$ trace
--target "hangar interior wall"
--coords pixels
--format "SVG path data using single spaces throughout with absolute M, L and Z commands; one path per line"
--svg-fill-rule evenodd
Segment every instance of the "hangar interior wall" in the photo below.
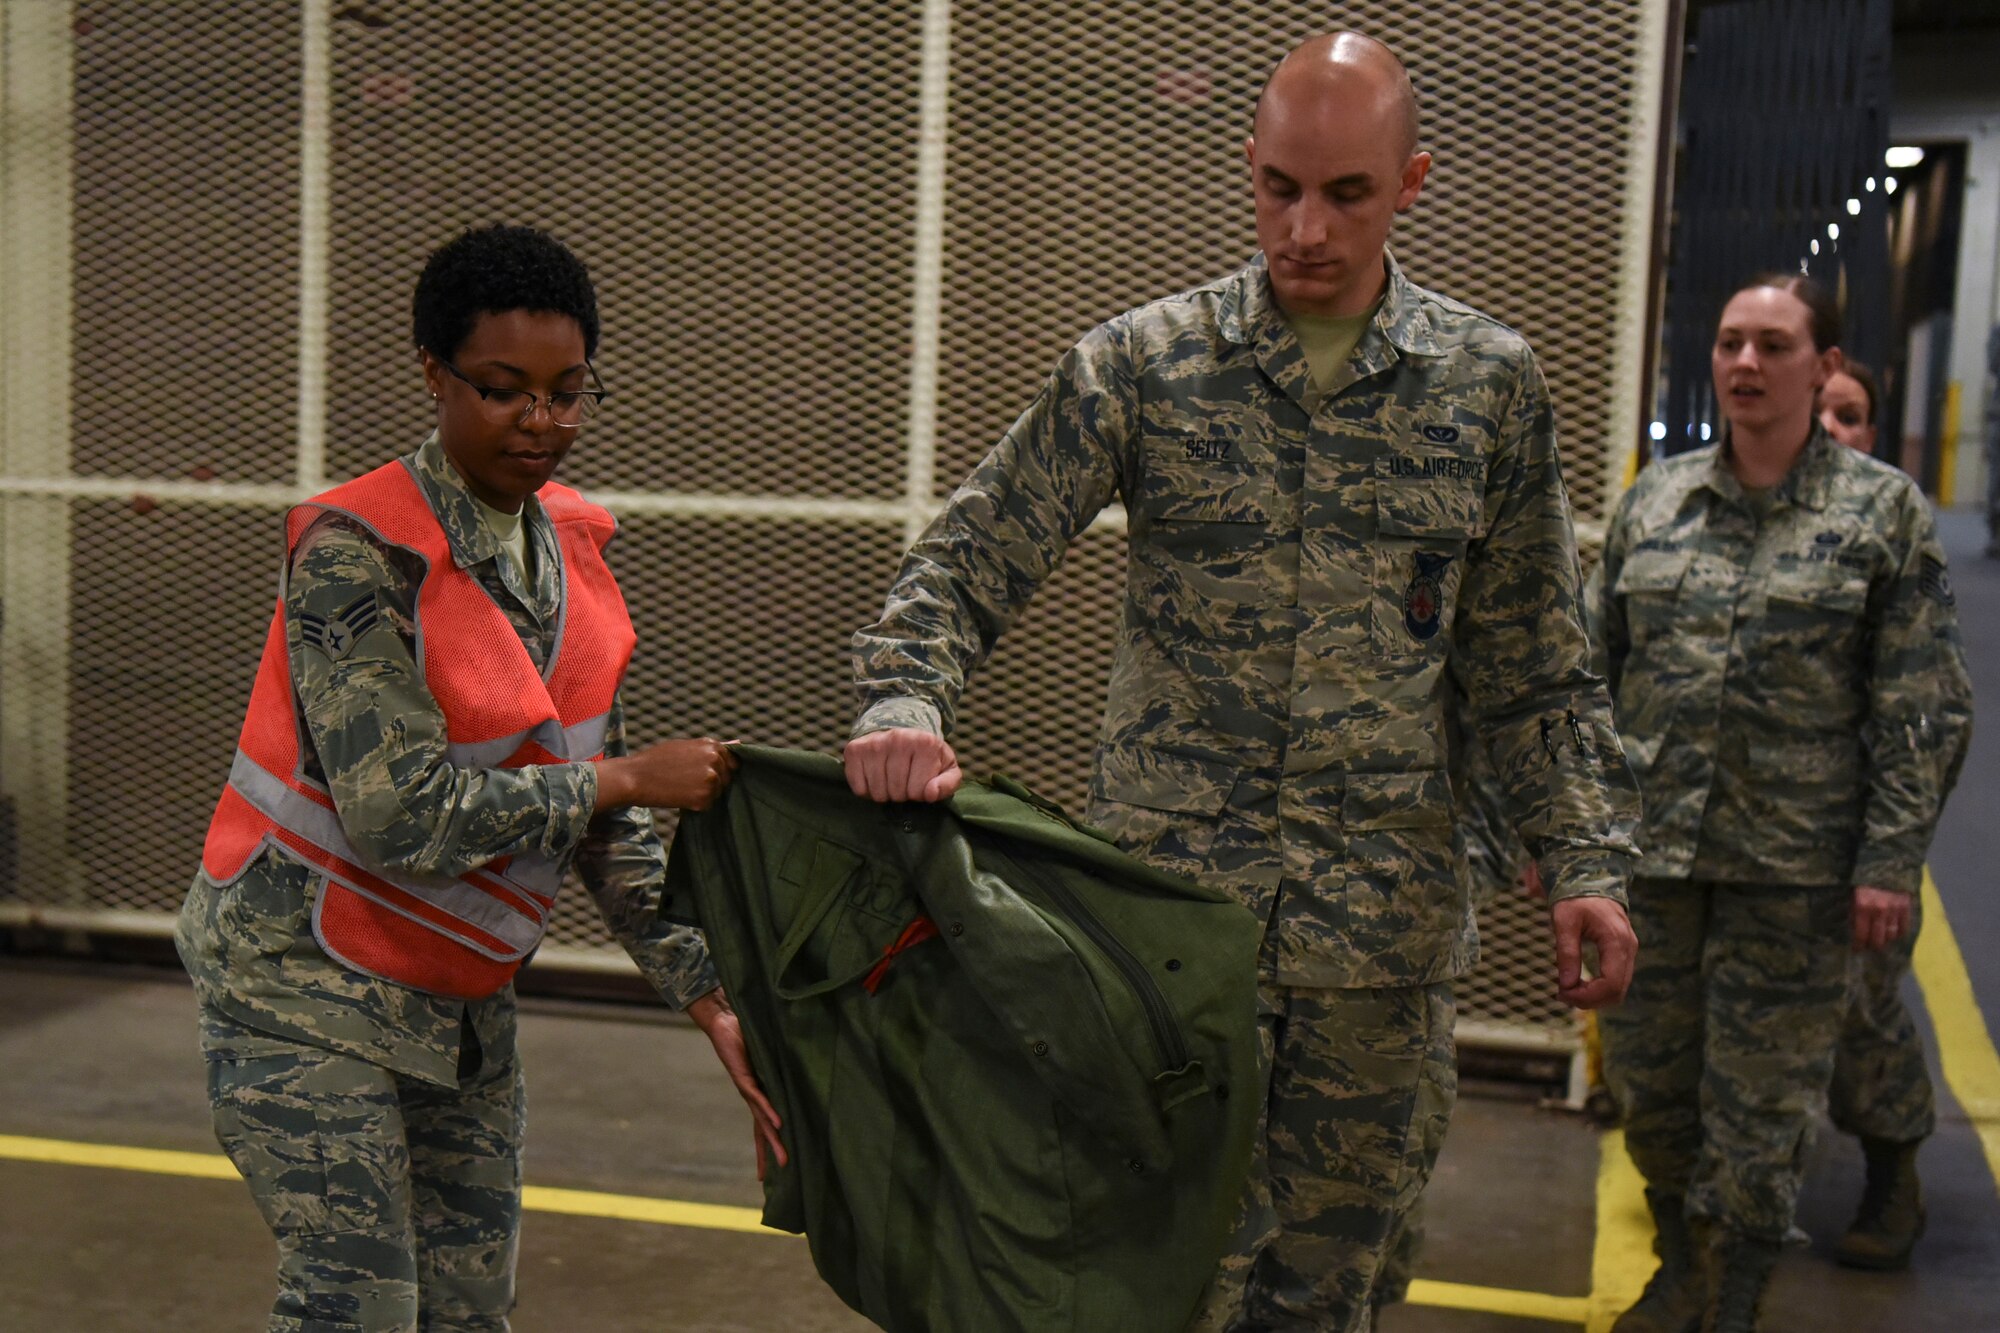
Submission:
M 0 781 L 10 806 L 0 920 L 160 933 L 192 875 L 273 601 L 284 506 L 415 445 L 428 427 L 407 326 L 408 293 L 426 251 L 464 225 L 507 219 L 549 227 L 584 255 L 599 284 L 605 334 L 599 368 L 614 396 L 565 473 L 621 516 L 614 556 L 642 638 L 627 697 L 636 738 L 705 733 L 815 749 L 838 746 L 851 710 L 845 642 L 876 608 L 903 547 L 1083 330 L 1126 307 L 1229 271 L 1255 248 L 1241 146 L 1256 88 L 1282 50 L 1329 21 L 1319 4 L 1055 5 L 1042 0 L 781 0 L 725 6 L 652 0 L 381 0 L 244 5 L 218 0 L 5 0 L 0 257 Z M 1634 439 L 1666 1 L 1364 0 L 1337 17 L 1390 42 L 1412 68 L 1437 166 L 1393 244 L 1411 276 L 1507 320 L 1540 351 L 1559 406 L 1569 486 L 1586 542 L 1599 530 Z M 1083 538 L 972 687 L 957 740 L 970 768 L 1005 772 L 1080 805 L 1122 596 L 1123 526 L 1114 512 Z M 1569 1020 L 1551 1004 L 1540 913 L 1508 901 L 1486 913 L 1486 961 L 1463 995 L 1469 1037 L 1568 1044 Z M 579 892 L 559 912 L 548 961 L 573 964 L 618 958 Z

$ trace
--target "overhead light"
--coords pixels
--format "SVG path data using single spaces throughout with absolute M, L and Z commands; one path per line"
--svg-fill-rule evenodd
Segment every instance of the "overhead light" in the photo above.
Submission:
M 1827 226 L 1827 234 L 1830 239 L 1837 240 L 1840 234 L 1838 224 L 1830 222 Z
M 1819 240 L 1815 239 L 1810 242 L 1810 250 L 1813 255 L 1818 255 L 1820 252 L 1820 245 Z
M 1893 146 L 1888 149 L 1884 159 L 1885 165 L 1893 169 L 1908 169 L 1918 165 L 1925 159 L 1925 149 L 1917 146 Z
M 1896 190 L 1898 186 L 1898 182 L 1895 177 L 1891 176 L 1884 179 L 1884 188 L 1886 193 L 1893 194 Z
M 1708 422 L 1702 422 L 1700 429 L 1700 436 L 1703 441 L 1707 441 L 1711 439 L 1711 428 Z
M 1859 198 L 1849 198 L 1846 202 L 1847 211 L 1850 216 L 1858 216 L 1861 206 Z
M 1873 192 L 1876 188 L 1876 179 L 1871 176 L 1865 180 L 1864 185 L 1865 192 Z
M 1663 441 L 1667 434 L 1667 428 L 1665 422 L 1656 420 L 1651 423 L 1649 429 L 1649 437 L 1654 441 Z

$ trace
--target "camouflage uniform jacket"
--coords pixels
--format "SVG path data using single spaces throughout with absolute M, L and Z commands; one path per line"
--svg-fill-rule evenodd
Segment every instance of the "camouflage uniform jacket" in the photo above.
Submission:
M 1914 892 L 1951 772 L 1971 727 L 1971 693 L 1941 546 L 1927 501 L 1906 474 L 1835 444 L 1818 426 L 1760 522 L 1717 445 L 1657 462 L 1643 472 L 1614 515 L 1591 591 L 1622 736 L 1645 795 L 1642 874 L 1761 883 L 1859 885 Z
M 615 936 L 668 1001 L 682 1006 L 718 984 L 699 934 L 657 920 L 665 858 L 649 810 L 623 809 L 593 817 L 597 773 L 589 762 L 474 771 L 445 763 L 445 720 L 414 659 L 414 600 L 423 567 L 410 553 L 383 545 L 351 521 L 332 515 L 318 520 L 299 542 L 284 589 L 287 644 L 309 775 L 328 784 L 353 845 L 382 867 L 419 875 L 450 875 L 524 849 L 571 858 Z M 213 1055 L 260 1055 L 270 1036 L 332 1048 L 431 1082 L 455 1084 L 463 1021 L 469 1020 L 487 1052 L 512 1050 L 514 988 L 475 1003 L 436 996 L 343 968 L 320 951 L 309 924 L 319 876 L 266 850 L 236 881 L 220 887 L 198 872 L 180 916 L 176 944 L 211 1017 L 204 1043 Z M 512 621 L 536 667 L 543 667 L 559 633 L 562 588 L 556 533 L 536 500 L 525 507 L 535 586 L 525 588 L 434 437 L 415 453 L 416 476 L 448 536 L 456 563 L 471 572 Z M 606 752 L 626 752 L 622 705 L 614 705 Z
M 1231 889 L 1268 925 L 1264 972 L 1287 985 L 1344 987 L 1424 985 L 1463 973 L 1477 953 L 1462 843 L 1452 811 L 1446 718 L 1457 683 L 1508 789 L 1511 817 L 1548 870 L 1556 898 L 1624 895 L 1638 807 L 1579 618 L 1580 576 L 1546 388 L 1528 346 L 1500 324 L 1411 284 L 1393 264 L 1378 316 L 1325 393 L 1314 393 L 1302 353 L 1277 308 L 1261 255 L 1233 276 L 1129 312 L 1093 330 L 1063 359 L 1039 396 L 910 550 L 879 622 L 855 636 L 861 733 L 897 724 L 947 730 L 966 677 L 1114 492 L 1126 502 L 1129 538 L 1126 600 L 1088 814 L 1130 852 Z

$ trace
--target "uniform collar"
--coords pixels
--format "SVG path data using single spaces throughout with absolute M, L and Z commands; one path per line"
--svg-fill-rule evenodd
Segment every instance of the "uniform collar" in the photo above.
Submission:
M 1771 490 L 1773 500 L 1817 512 L 1827 508 L 1841 447 L 1814 418 L 1807 443 L 1784 478 Z M 1727 433 L 1715 451 L 1704 484 L 1717 495 L 1740 500 L 1745 492 L 1729 465 L 1730 438 Z
M 1219 318 L 1221 335 L 1239 345 L 1254 346 L 1277 331 L 1287 331 L 1269 280 L 1267 262 L 1261 252 L 1225 284 Z M 1434 356 L 1444 354 L 1422 305 L 1420 289 L 1407 279 L 1392 255 L 1384 254 L 1388 280 L 1384 296 L 1370 329 L 1403 354 Z
M 1251 348 L 1258 364 L 1273 384 L 1310 416 L 1327 397 L 1341 393 L 1352 384 L 1389 369 L 1401 355 L 1441 355 L 1441 351 L 1415 287 L 1386 252 L 1387 286 L 1375 317 L 1333 383 L 1316 391 L 1301 348 L 1285 319 L 1271 287 L 1266 259 L 1261 253 L 1225 284 L 1219 318 L 1220 332 L 1232 342 Z
M 499 540 L 485 522 L 478 501 L 444 452 L 434 431 L 408 461 L 447 537 L 455 566 L 464 569 L 503 556 Z M 524 528 L 531 536 L 544 521 L 538 499 L 532 495 L 525 501 L 522 516 Z

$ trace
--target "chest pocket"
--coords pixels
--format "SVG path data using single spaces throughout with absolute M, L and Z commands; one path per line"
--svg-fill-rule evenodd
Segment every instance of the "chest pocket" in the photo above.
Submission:
M 1859 617 L 1865 609 L 1870 585 L 1865 573 L 1830 563 L 1801 566 L 1773 576 L 1767 589 L 1767 603 L 1782 608 L 1798 608 L 1814 613 L 1847 619 Z
M 1249 643 L 1259 639 L 1261 614 L 1272 598 L 1274 459 L 1262 442 L 1233 435 L 1174 434 L 1147 437 L 1144 443 L 1144 473 L 1139 484 L 1131 549 L 1134 596 L 1157 630 L 1183 640 Z
M 1636 549 L 1629 553 L 1611 590 L 1623 607 L 1629 634 L 1635 645 L 1659 635 L 1672 635 L 1678 615 L 1678 603 L 1693 557 L 1692 548 L 1685 547 L 1674 550 L 1656 550 Z
M 1864 672 L 1863 662 L 1868 635 L 1868 605 L 1870 585 L 1866 572 L 1829 561 L 1809 563 L 1773 572 L 1766 584 L 1760 660 L 1787 680 L 1795 683 L 1828 675 L 1835 680 L 1857 680 Z
M 1420 453 L 1406 451 L 1385 456 L 1378 462 L 1374 476 L 1376 511 L 1375 573 L 1371 613 L 1371 642 L 1376 652 L 1393 656 L 1442 652 L 1453 621 L 1468 543 L 1484 531 L 1484 462 L 1476 455 L 1458 452 Z

